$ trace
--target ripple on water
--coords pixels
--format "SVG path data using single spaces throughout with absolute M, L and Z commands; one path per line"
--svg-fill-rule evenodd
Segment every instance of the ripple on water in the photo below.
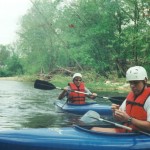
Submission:
M 24 128 L 55 127 L 70 126 L 70 125 L 78 123 L 79 116 L 74 116 L 69 114 L 57 113 L 55 112 L 55 108 L 53 104 L 55 100 L 56 100 L 58 95 L 61 91 L 59 90 L 48 90 L 46 91 L 42 90 L 34 89 L 33 82 L 8 81 L 4 81 L 0 80 L 0 130 L 10 129 L 15 128 Z M 106 103 L 106 101 L 103 102 Z

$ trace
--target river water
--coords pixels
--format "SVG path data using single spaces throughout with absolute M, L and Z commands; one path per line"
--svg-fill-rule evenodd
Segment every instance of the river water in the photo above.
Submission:
M 77 116 L 70 114 L 57 113 L 53 104 L 56 99 L 57 99 L 58 95 L 61 91 L 59 90 L 43 90 L 35 89 L 34 87 L 34 83 L 32 82 L 10 81 L 0 80 L 0 130 L 16 129 L 25 128 L 35 128 L 54 127 L 58 127 L 69 126 L 73 124 L 76 119 Z M 105 100 L 101 102 L 103 103 L 107 103 L 108 105 L 112 104 L 108 101 Z M 107 96 L 112 93 L 103 93 L 108 95 Z M 118 93 L 114 93 L 112 94 L 117 94 L 118 97 Z M 119 95 L 121 95 L 120 92 Z

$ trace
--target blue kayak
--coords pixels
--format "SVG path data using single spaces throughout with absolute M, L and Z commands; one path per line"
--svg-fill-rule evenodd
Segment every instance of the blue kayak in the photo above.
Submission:
M 72 126 L 74 127 L 52 128 L 27 129 L 18 130 L 2 131 L 0 133 L 0 150 L 121 150 L 134 150 L 150 150 L 150 136 L 144 135 L 145 134 L 129 133 L 111 133 L 97 132 L 89 130 L 86 128 L 81 127 L 77 126 Z
M 111 106 L 102 104 L 99 104 L 95 102 L 87 102 L 84 104 L 69 104 L 61 100 L 56 100 L 54 103 L 57 113 L 58 112 L 73 113 L 73 114 L 82 115 L 86 113 L 87 111 L 92 110 L 98 112 L 100 115 L 105 116 L 112 116 L 112 113 Z

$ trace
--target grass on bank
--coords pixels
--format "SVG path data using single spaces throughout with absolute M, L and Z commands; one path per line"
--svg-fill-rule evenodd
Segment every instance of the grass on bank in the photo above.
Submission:
M 130 85 L 126 83 L 125 78 L 118 78 L 114 75 L 110 76 L 109 79 L 107 79 L 101 76 L 97 76 L 96 74 L 87 72 L 85 73 L 81 73 L 83 76 L 83 81 L 84 81 L 87 88 L 91 90 L 90 91 L 98 93 L 101 91 L 106 91 L 117 92 L 121 93 L 128 92 L 130 90 L 129 86 Z M 67 86 L 68 83 L 72 81 L 72 76 L 66 76 L 63 74 L 53 74 L 51 79 L 45 79 L 49 82 L 50 82 L 56 86 L 59 87 L 63 88 Z M 30 75 L 24 75 L 24 76 L 6 77 L 1 77 L 0 80 L 9 80 L 26 81 L 31 81 L 33 82 L 37 79 L 46 80 L 42 78 L 35 75 L 36 76 Z
M 129 84 L 126 83 L 125 79 L 106 80 L 105 78 L 101 77 L 102 78 L 98 77 L 97 78 L 92 76 L 91 78 L 87 73 L 83 78 L 83 80 L 85 83 L 86 87 L 92 91 L 97 92 L 104 91 L 119 92 L 123 93 L 121 92 L 126 92 L 130 90 L 129 88 Z M 72 77 L 70 76 L 59 75 L 55 75 L 50 81 L 52 83 L 56 86 L 59 87 L 63 88 L 63 87 L 67 86 L 68 83 L 72 81 Z

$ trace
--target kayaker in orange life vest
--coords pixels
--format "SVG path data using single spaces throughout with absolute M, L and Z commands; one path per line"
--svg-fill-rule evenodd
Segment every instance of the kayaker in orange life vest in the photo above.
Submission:
M 148 78 L 146 70 L 143 67 L 139 66 L 136 66 L 129 68 L 126 73 L 126 81 L 128 81 L 130 85 L 131 90 L 125 100 L 122 104 L 121 106 L 115 105 L 117 104 L 112 104 L 112 108 L 114 117 L 117 121 L 124 123 L 124 125 L 128 126 L 134 129 L 135 130 L 141 130 L 145 131 L 150 132 L 150 87 L 146 86 L 148 85 L 147 82 Z M 126 130 L 121 128 L 107 128 L 93 127 L 92 130 L 96 131 L 107 132 L 112 132 L 114 133 L 119 132 L 117 133 L 124 132 L 130 132 Z
M 64 88 L 63 92 L 59 95 L 58 99 L 60 100 L 64 98 L 66 95 L 68 103 L 79 104 L 85 104 L 85 98 L 87 97 L 92 99 L 96 98 L 97 94 L 95 93 L 91 93 L 85 86 L 83 81 L 82 83 L 82 75 L 79 73 L 75 73 L 73 76 L 73 82 L 68 83 L 68 86 Z M 78 92 L 73 92 L 70 90 L 76 91 Z M 86 93 L 88 94 L 83 94 Z

